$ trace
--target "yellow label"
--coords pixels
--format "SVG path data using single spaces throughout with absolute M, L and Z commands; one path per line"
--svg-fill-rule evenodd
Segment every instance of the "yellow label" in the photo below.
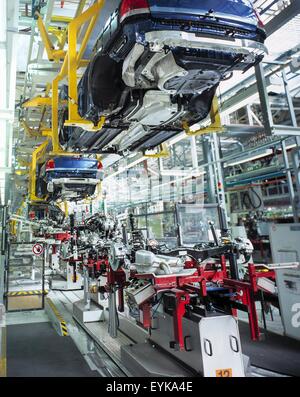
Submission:
M 230 368 L 226 369 L 220 369 L 216 370 L 216 377 L 232 377 L 232 369 Z

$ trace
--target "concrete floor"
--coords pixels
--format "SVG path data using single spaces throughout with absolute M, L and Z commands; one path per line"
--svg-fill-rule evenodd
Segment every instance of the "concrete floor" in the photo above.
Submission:
M 35 323 L 49 322 L 49 319 L 47 315 L 44 310 L 36 310 L 34 311 L 28 311 L 16 312 L 6 313 L 6 325 L 28 324 Z

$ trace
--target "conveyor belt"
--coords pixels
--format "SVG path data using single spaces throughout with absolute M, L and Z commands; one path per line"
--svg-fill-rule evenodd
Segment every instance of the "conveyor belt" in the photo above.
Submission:
M 291 376 L 300 376 L 300 342 L 290 338 L 270 332 L 265 333 L 265 339 L 258 342 L 253 342 L 250 337 L 249 328 L 248 324 L 240 321 L 239 326 L 243 353 L 249 356 L 252 365 L 272 371 Z M 262 330 L 260 331 L 263 333 L 266 331 Z

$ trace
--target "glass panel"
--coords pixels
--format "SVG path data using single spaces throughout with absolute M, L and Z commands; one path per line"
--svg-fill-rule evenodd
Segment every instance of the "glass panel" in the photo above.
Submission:
M 146 229 L 146 216 L 141 216 L 137 217 L 137 228 L 140 229 Z
M 215 228 L 218 236 L 220 233 L 220 228 L 218 207 L 215 205 L 177 205 L 177 213 L 178 223 L 181 228 L 182 241 L 183 245 L 194 245 L 198 244 L 202 242 L 209 242 L 214 241 L 210 226 L 210 222 L 213 222 Z
M 158 213 L 166 210 L 168 203 L 168 208 L 174 209 L 174 203 L 195 203 L 200 204 L 204 203 L 205 190 L 204 189 L 204 179 L 205 171 L 203 167 L 195 167 L 197 152 L 192 153 L 192 149 L 191 138 L 187 138 L 169 147 L 170 155 L 168 158 L 138 158 L 138 156 L 120 159 L 111 169 L 107 171 L 110 176 L 104 180 L 103 187 L 105 193 L 107 206 L 108 210 L 118 214 L 123 214 L 128 208 L 133 209 L 135 215 L 142 214 Z M 143 203 L 149 203 L 147 210 L 142 209 Z M 129 164 L 133 164 L 132 168 Z
M 149 238 L 152 238 L 156 240 L 161 244 L 165 244 L 169 248 L 175 248 L 177 245 L 177 241 L 176 232 L 177 228 L 175 220 L 175 213 L 169 213 L 163 212 L 165 213 L 149 215 L 148 218 L 148 228 Z
M 177 143 L 176 143 L 170 147 L 170 157 L 163 160 L 163 165 L 164 169 L 175 170 L 173 169 L 180 170 L 192 169 L 193 167 L 191 152 L 191 142 L 190 138 L 186 138 Z

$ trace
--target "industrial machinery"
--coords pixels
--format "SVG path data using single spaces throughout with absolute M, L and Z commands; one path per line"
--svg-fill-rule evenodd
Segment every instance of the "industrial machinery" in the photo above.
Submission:
M 150 0 L 32 1 L 32 21 L 28 24 L 28 0 L 20 4 L 25 10 L 17 26 L 4 25 L 8 40 L 3 52 L 10 51 L 10 36 L 28 40 L 28 60 L 23 69 L 18 66 L 17 86 L 24 77 L 24 90 L 18 90 L 18 116 L 15 122 L 10 100 L 5 101 L 2 118 L 12 131 L 7 130 L 5 144 L 14 150 L 4 157 L 2 194 L 12 209 L 10 247 L 7 283 L 15 292 L 20 279 L 26 287 L 40 285 L 39 296 L 51 321 L 59 323 L 60 335 L 68 335 L 68 321 L 73 314 L 71 338 L 85 331 L 86 360 L 94 370 L 99 364 L 95 351 L 102 349 L 121 372 L 129 376 L 172 376 L 237 377 L 252 376 L 254 358 L 247 349 L 251 343 L 259 345 L 267 334 L 266 312 L 282 321 L 284 335 L 300 341 L 299 208 L 300 177 L 299 170 L 299 77 L 296 60 L 300 44 L 293 40 L 278 49 L 276 30 L 286 39 L 286 21 L 297 23 L 299 12 L 298 1 L 206 0 Z M 274 202 L 278 213 L 289 214 L 288 225 L 273 224 Z M 68 312 L 66 322 L 55 306 L 56 302 L 63 313 Z M 7 190 L 7 182 L 14 182 L 12 193 Z M 8 59 L 5 65 L 16 66 Z M 12 72 L 2 73 L 11 79 Z
M 291 338 L 300 340 L 300 267 L 290 268 L 281 265 L 276 271 L 276 281 L 279 303 L 282 315 L 282 321 L 285 334 Z M 299 237 L 300 225 L 299 223 L 289 224 L 276 224 L 274 223 L 270 225 L 270 237 L 273 261 L 280 263 L 284 259 L 292 262 L 299 263 L 300 259 Z
M 79 224 L 75 224 L 75 218 L 74 214 L 70 214 L 69 223 L 61 232 L 56 232 L 51 236 L 54 240 L 49 247 L 49 266 L 52 270 L 51 287 L 53 289 L 74 290 L 83 288 L 83 268 L 87 269 L 90 277 L 97 277 L 107 262 L 108 253 L 111 241 L 120 239 L 120 234 L 119 225 L 113 217 L 106 216 L 97 213 L 85 219 L 83 223 Z
M 111 338 L 118 338 L 118 329 L 135 340 L 134 335 L 141 333 L 147 341 L 173 356 L 195 373 L 207 376 L 219 376 L 220 371 L 229 371 L 229 376 L 244 376 L 248 370 L 244 365 L 247 360 L 243 357 L 236 316 L 238 310 L 247 312 L 251 337 L 253 341 L 260 341 L 260 331 L 255 302 L 261 300 L 262 293 L 265 301 L 276 301 L 274 290 L 267 284 L 275 285 L 276 277 L 274 268 L 250 263 L 252 248 L 245 239 L 232 239 L 226 230 L 222 228 L 222 219 L 218 219 L 221 229 L 217 231 L 212 222 L 208 226 L 214 241 L 202 241 L 194 245 L 180 245 L 175 249 L 171 249 L 152 240 L 148 241 L 132 227 L 132 219 L 127 233 L 116 232 L 110 220 L 97 215 L 83 225 L 80 232 L 85 241 L 85 246 L 78 242 L 79 252 L 82 257 L 85 290 L 84 299 L 75 303 L 73 309 L 74 317 L 81 323 L 97 321 L 107 321 L 107 331 Z M 141 357 L 146 345 L 137 343 L 134 347 L 124 346 L 121 349 L 122 360 L 132 369 L 137 360 L 142 367 Z M 245 271 L 239 271 L 242 263 Z M 128 241 L 123 240 L 126 233 Z M 177 229 L 182 230 L 182 223 Z M 222 333 L 215 331 L 222 328 Z M 215 217 L 220 213 L 219 209 Z

